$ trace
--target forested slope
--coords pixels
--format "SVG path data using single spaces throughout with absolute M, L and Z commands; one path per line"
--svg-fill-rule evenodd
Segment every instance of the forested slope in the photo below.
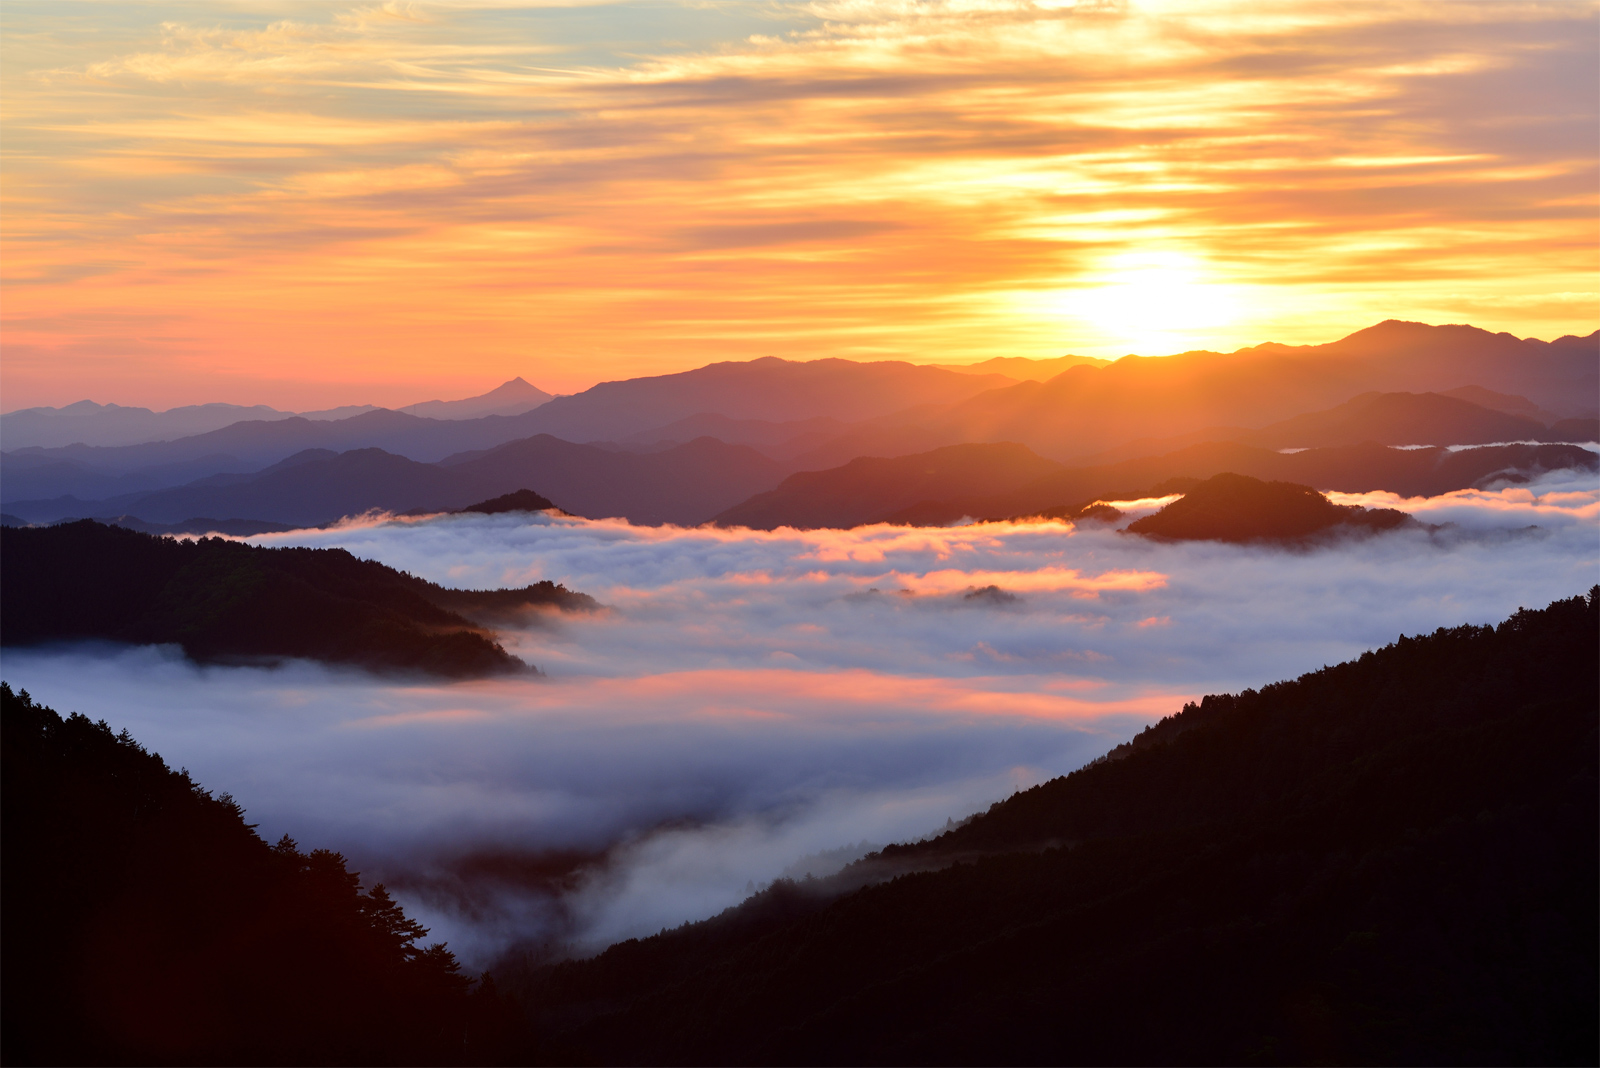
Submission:
M 556 1063 L 1594 1063 L 1597 1052 L 1597 693 L 1600 587 L 1492 627 L 1446 628 L 1256 692 L 1207 697 L 1087 768 L 1020 794 L 936 840 L 887 849 L 840 877 L 836 889 L 872 870 L 922 870 L 829 899 L 827 887 L 781 884 L 715 920 L 612 948 L 595 959 L 521 973 L 508 961 L 499 974 L 517 987 L 540 1034 L 527 1056 Z
M 482 624 L 545 605 L 563 609 L 594 608 L 594 600 L 547 581 L 518 590 L 466 591 L 446 589 L 339 549 L 263 548 L 216 537 L 181 542 L 85 520 L 51 527 L 0 527 L 0 640 L 9 645 L 91 639 L 136 643 L 175 643 L 199 661 L 240 661 L 301 657 L 380 670 L 468 676 L 528 670 L 526 665 L 501 649 Z
M 365 890 L 337 852 L 300 850 L 287 836 L 271 847 L 259 838 L 229 795 L 214 796 L 129 738 L 77 714 L 65 718 L 0 682 L 0 815 L 5 851 L 3 994 L 6 1015 L 0 1051 L 6 1064 L 410 1064 L 477 1063 L 502 1029 L 493 989 L 473 991 L 444 945 L 419 946 L 426 933 L 377 885 Z

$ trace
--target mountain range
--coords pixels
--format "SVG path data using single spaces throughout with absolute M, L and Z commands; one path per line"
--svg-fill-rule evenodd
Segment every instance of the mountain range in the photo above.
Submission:
M 817 523 L 806 510 L 765 513 L 749 497 L 769 491 L 795 496 L 786 476 L 845 494 L 857 459 L 920 456 L 954 445 L 1017 445 L 1034 459 L 1006 451 L 941 454 L 942 486 L 919 474 L 874 499 L 835 500 L 828 522 L 875 522 L 913 504 L 1000 497 L 1047 473 L 1044 462 L 1084 469 L 1181 454 L 1200 445 L 1228 444 L 1266 450 L 1349 448 L 1367 442 L 1396 446 L 1457 446 L 1512 442 L 1593 442 L 1600 434 L 1593 412 L 1599 334 L 1545 343 L 1475 330 L 1390 321 L 1324 346 L 1265 345 L 1228 354 L 1197 352 L 1159 359 L 1129 357 L 1110 363 L 1063 356 L 1066 369 L 1044 381 L 1024 380 L 971 368 L 827 360 L 799 363 L 770 358 L 608 383 L 513 414 L 473 414 L 535 402 L 546 395 L 519 379 L 470 401 L 415 404 L 410 412 L 378 409 L 339 419 L 253 418 L 187 437 L 129 445 L 13 448 L 0 456 L 0 498 L 7 512 L 35 522 L 79 516 L 130 516 L 146 523 L 181 523 L 199 516 L 267 522 L 326 522 L 357 510 L 455 508 L 480 498 L 530 487 L 581 516 L 624 516 L 636 522 Z M 1418 462 L 1371 453 L 1318 469 L 1327 456 L 1285 462 L 1248 453 L 1248 474 L 1338 489 L 1462 488 L 1493 472 L 1487 459 L 1549 467 L 1559 454 L 1537 451 L 1434 462 L 1439 477 L 1424 477 Z M 1163 477 L 1207 477 L 1220 471 L 1191 459 L 1166 463 Z M 1078 498 L 1033 496 L 1020 509 L 1055 508 Z M 1141 492 L 1150 482 L 1119 482 L 1117 491 Z M 499 448 L 500 460 L 476 463 Z
M 374 405 L 355 405 L 297 413 L 277 410 L 266 405 L 246 406 L 218 403 L 184 406 L 156 412 L 146 408 L 104 404 L 86 400 L 60 407 L 38 407 L 16 410 L 0 416 L 0 450 L 36 447 L 49 448 L 78 444 L 113 447 L 199 435 L 245 421 L 278 421 L 298 417 L 314 421 L 338 421 L 377 410 Z M 404 413 L 434 419 L 466 419 L 492 415 L 517 415 L 550 400 L 553 396 L 517 377 L 482 395 L 454 401 L 429 400 L 397 409 Z

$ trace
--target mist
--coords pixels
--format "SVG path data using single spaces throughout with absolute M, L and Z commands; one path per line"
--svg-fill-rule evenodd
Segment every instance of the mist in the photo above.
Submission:
M 295 662 L 279 667 L 196 667 L 170 648 L 62 647 L 5 651 L 4 678 L 46 703 L 124 728 L 210 789 L 233 793 L 264 836 L 343 851 L 369 882 L 380 880 L 473 967 L 517 943 L 579 953 L 716 913 L 779 875 L 823 874 L 872 844 L 920 837 L 1029 785 L 1074 769 L 1201 694 L 1258 687 L 1439 626 L 1488 622 L 1586 589 L 1600 579 L 1600 481 L 1564 471 L 1525 485 L 1407 500 L 1387 494 L 1331 495 L 1337 502 L 1403 508 L 1431 527 L 1293 549 L 1211 543 L 1157 544 L 1118 529 L 1161 501 L 1128 502 L 1120 524 L 1044 522 L 822 531 L 650 528 L 545 515 L 373 517 L 336 527 L 248 539 L 262 545 L 338 546 L 452 587 L 499 587 L 551 579 L 596 596 L 606 607 L 592 614 L 544 614 L 502 637 L 507 648 L 547 672 L 545 677 L 420 684 Z

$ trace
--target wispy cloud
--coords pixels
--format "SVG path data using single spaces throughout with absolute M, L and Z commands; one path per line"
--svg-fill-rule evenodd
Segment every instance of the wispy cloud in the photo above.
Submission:
M 1191 698 L 1284 679 L 1435 626 L 1488 621 L 1586 589 L 1600 577 L 1595 477 L 1567 472 L 1524 486 L 1411 500 L 1368 499 L 1455 526 L 1296 551 L 1216 544 L 1158 545 L 1098 524 L 1039 523 L 800 532 L 662 528 L 510 514 L 373 522 L 252 539 L 265 544 L 336 545 L 447 584 L 480 588 L 552 577 L 599 596 L 608 609 L 506 634 L 510 647 L 549 672 L 546 678 L 443 684 L 395 683 L 298 664 L 278 669 L 196 668 L 164 650 L 5 650 L 4 677 L 59 708 L 110 719 L 217 789 L 232 790 L 267 834 L 345 850 L 369 876 L 398 881 L 439 932 L 481 961 L 514 938 L 556 937 L 585 945 L 652 931 L 717 911 L 811 852 L 920 836 L 1033 782 L 1072 770 Z
M 532 6 L 438 4 L 325 7 L 258 5 L 9 5 L 6 48 L 7 272 L 44 282 L 14 295 L 5 314 L 37 323 L 70 308 L 106 315 L 156 306 L 183 312 L 183 340 L 129 352 L 120 366 L 94 365 L 134 401 L 265 400 L 298 377 L 334 392 L 381 379 L 394 397 L 330 395 L 328 401 L 414 400 L 416 391 L 522 373 L 554 389 L 728 356 L 907 356 L 936 360 L 1317 340 L 1393 315 L 1549 335 L 1593 327 L 1596 36 L 1593 5 L 1072 4 L 842 0 L 778 5 Z M 9 325 L 5 385 L 17 403 L 66 400 L 73 353 L 96 336 L 88 319 L 75 331 Z M 74 274 L 86 257 L 115 269 Z

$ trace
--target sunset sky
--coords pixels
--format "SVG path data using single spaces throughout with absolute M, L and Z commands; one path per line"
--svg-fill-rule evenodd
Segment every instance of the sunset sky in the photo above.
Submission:
M 467 396 L 518 374 L 550 391 L 573 392 L 599 381 L 766 355 L 963 363 L 999 356 L 1163 354 L 1190 348 L 1326 341 L 1386 318 L 1462 322 L 1544 339 L 1600 326 L 1596 159 L 1600 7 L 1585 3 L 1083 3 L 1013 0 L 489 4 L 10 3 L 3 5 L 0 408 L 92 400 L 158 407 L 218 400 L 298 409 Z

